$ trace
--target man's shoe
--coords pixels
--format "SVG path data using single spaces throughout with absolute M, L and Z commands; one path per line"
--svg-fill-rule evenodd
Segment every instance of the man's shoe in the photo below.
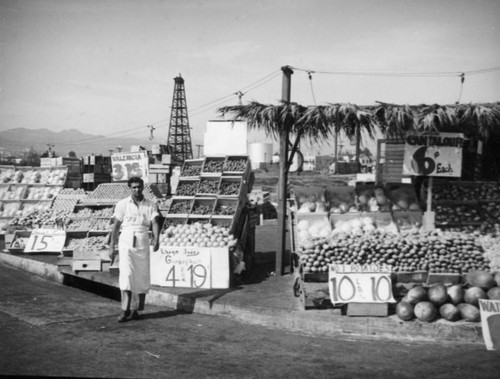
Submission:
M 130 315 L 130 311 L 128 309 L 127 311 L 123 311 L 121 315 L 119 317 L 117 321 L 120 322 L 125 322 Z
M 133 311 L 132 312 L 130 318 L 132 320 L 138 320 L 140 317 L 139 313 L 137 313 L 139 312 L 135 310 Z

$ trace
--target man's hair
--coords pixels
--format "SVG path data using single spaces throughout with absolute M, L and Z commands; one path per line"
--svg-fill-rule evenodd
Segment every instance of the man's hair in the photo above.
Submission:
M 133 176 L 128 179 L 128 187 L 131 187 L 132 183 L 138 183 L 142 186 L 140 187 L 144 187 L 144 182 L 142 178 L 135 176 Z

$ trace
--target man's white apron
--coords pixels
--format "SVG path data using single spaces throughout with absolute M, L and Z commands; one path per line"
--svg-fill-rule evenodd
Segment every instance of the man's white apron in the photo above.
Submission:
M 148 228 L 143 226 L 130 226 L 122 229 L 119 239 L 119 271 L 120 269 L 119 284 L 120 290 L 129 290 L 135 293 L 147 293 L 150 286 L 150 272 L 149 249 L 149 241 Z M 135 247 L 134 244 L 134 236 L 135 238 Z

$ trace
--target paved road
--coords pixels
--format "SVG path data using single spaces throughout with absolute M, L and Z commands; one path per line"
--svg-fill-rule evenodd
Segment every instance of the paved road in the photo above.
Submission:
M 486 351 L 482 345 L 434 344 L 420 344 L 327 337 L 300 334 L 240 323 L 230 318 L 191 314 L 182 314 L 170 309 L 148 306 L 142 320 L 120 324 L 115 321 L 120 308 L 117 301 L 78 289 L 53 283 L 14 268 L 0 265 L 0 375 L 28 375 L 84 377 L 177 378 L 286 378 L 497 378 L 500 371 L 500 353 Z

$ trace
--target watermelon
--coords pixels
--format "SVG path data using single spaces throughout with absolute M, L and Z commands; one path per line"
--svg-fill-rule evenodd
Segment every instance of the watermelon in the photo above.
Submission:
M 428 299 L 438 307 L 444 304 L 448 299 L 448 294 L 446 288 L 443 284 L 435 284 L 427 290 L 428 298 Z
M 479 287 L 485 291 L 486 291 L 495 286 L 496 284 L 494 277 L 490 272 L 484 271 L 479 270 L 477 271 L 472 271 L 466 274 L 466 282 L 472 287 Z
M 426 301 L 422 301 L 415 305 L 414 312 L 418 320 L 422 321 L 423 322 L 430 322 L 434 320 L 437 316 L 438 312 L 435 306 L 432 302 Z
M 461 317 L 460 311 L 454 305 L 450 303 L 447 303 L 442 305 L 439 309 L 439 314 L 440 312 L 441 317 L 448 321 L 456 321 L 460 319 Z
M 467 303 L 473 305 L 477 307 L 479 304 L 479 299 L 487 299 L 487 296 L 485 292 L 479 287 L 471 287 L 466 290 L 464 295 L 464 299 L 465 303 Z
M 476 322 L 480 321 L 480 312 L 478 308 L 473 305 L 465 303 L 462 303 L 457 305 L 457 309 L 459 310 L 461 316 L 465 321 Z
M 496 283 L 496 285 L 500 287 L 500 272 L 496 272 L 494 275 L 494 279 Z
M 420 302 L 427 300 L 427 292 L 423 286 L 416 286 L 409 290 L 406 296 L 410 304 L 415 305 Z
M 403 301 L 402 301 L 397 304 L 396 309 L 396 314 L 400 319 L 404 321 L 408 321 L 414 318 L 415 316 L 414 311 L 414 307 L 410 303 Z
M 500 300 L 500 287 L 494 287 L 490 289 L 489 289 L 487 293 L 487 295 L 488 299 L 495 300 Z
M 455 305 L 464 302 L 464 290 L 462 285 L 460 284 L 455 284 L 457 285 L 453 285 L 447 289 L 447 292 L 449 296 L 451 303 Z

